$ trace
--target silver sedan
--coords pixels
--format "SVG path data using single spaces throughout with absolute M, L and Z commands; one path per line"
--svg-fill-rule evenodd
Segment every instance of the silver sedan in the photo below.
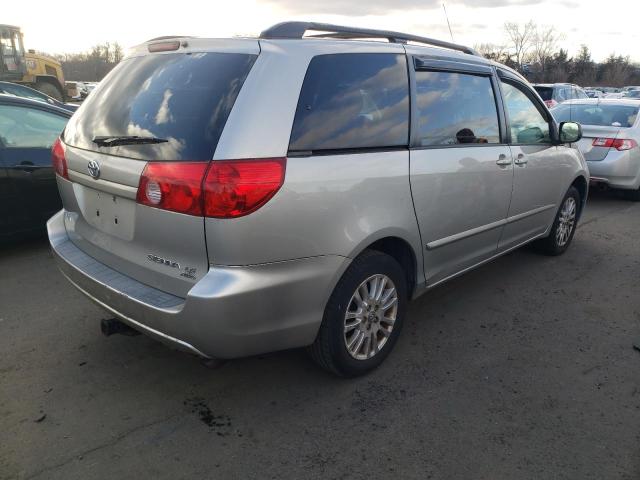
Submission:
M 640 115 L 640 102 L 636 99 L 594 99 L 570 100 L 550 110 L 558 122 L 574 121 L 582 124 L 583 137 L 577 145 L 587 161 L 591 176 L 591 184 L 603 184 L 615 189 L 625 190 L 629 198 L 635 201 L 640 201 Z

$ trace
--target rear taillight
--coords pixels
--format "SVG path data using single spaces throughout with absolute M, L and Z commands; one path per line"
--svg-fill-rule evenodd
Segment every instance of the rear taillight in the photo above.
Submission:
M 551 108 L 559 104 L 558 103 L 558 102 L 553 99 L 549 100 L 545 100 L 544 103 L 548 106 L 546 107 Z
M 65 148 L 60 138 L 58 138 L 53 145 L 52 150 L 52 165 L 55 173 L 63 178 L 68 179 L 68 169 L 65 154 Z
M 638 144 L 635 140 L 631 139 L 621 139 L 607 138 L 601 137 L 593 139 L 592 145 L 597 147 L 614 148 L 619 151 L 623 151 L 632 149 L 638 146 Z
M 262 159 L 203 162 L 149 162 L 142 173 L 137 193 L 137 202 L 144 205 L 191 215 L 221 218 L 232 218 L 246 215 L 258 209 L 270 200 L 283 184 L 286 164 L 286 158 L 270 158 Z
M 203 211 L 202 181 L 210 162 L 148 162 L 141 176 L 137 193 L 137 203 L 166 210 L 192 215 L 201 216 Z
M 269 158 L 267 159 L 260 159 L 229 161 L 213 161 L 204 183 L 205 197 L 204 208 L 205 216 L 220 218 L 232 218 L 246 215 L 256 210 L 269 201 L 281 187 L 284 181 L 286 165 L 286 158 Z

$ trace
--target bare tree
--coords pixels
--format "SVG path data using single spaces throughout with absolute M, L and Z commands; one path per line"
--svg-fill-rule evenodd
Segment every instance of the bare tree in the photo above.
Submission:
M 124 56 L 124 52 L 122 46 L 117 42 L 116 41 L 113 45 L 112 56 L 112 60 L 111 58 L 112 63 L 116 64 L 120 62 Z
M 504 28 L 507 36 L 510 42 L 510 48 L 513 52 L 518 69 L 522 69 L 523 61 L 530 49 L 536 29 L 536 25 L 532 20 L 527 23 L 522 25 L 512 22 L 505 23 Z
M 540 80 L 545 80 L 548 64 L 557 50 L 559 41 L 564 40 L 564 34 L 560 33 L 552 26 L 536 26 L 531 38 L 531 55 L 532 61 L 538 65 Z
M 495 44 L 491 43 L 482 43 L 474 45 L 474 49 L 477 51 L 483 56 L 488 59 L 496 61 L 502 63 L 506 63 L 510 60 L 510 56 L 507 47 L 504 45 Z

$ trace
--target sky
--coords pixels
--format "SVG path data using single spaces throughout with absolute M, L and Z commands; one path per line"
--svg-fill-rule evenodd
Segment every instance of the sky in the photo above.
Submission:
M 157 36 L 168 35 L 192 35 L 204 37 L 227 37 L 237 35 L 255 35 L 275 23 L 290 20 L 319 21 L 354 26 L 395 30 L 451 41 L 441 0 L 173 0 L 107 0 L 103 2 L 53 2 L 49 0 L 32 0 L 27 5 L 15 1 L 3 3 L 1 22 L 22 27 L 25 37 L 25 48 L 52 53 L 68 53 L 86 51 L 93 45 L 107 41 L 120 43 L 125 47 L 130 47 Z M 563 33 L 565 38 L 560 45 L 574 55 L 582 42 L 590 47 L 594 60 L 601 61 L 611 53 L 630 56 L 633 61 L 640 62 L 640 5 L 637 0 L 487 0 L 445 0 L 454 42 L 472 46 L 481 43 L 505 44 L 503 23 L 508 22 L 524 23 L 531 20 L 540 25 L 551 25 Z

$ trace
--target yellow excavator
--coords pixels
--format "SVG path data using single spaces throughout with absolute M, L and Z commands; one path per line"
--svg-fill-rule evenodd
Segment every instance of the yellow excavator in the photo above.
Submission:
M 65 101 L 65 83 L 61 65 L 57 60 L 35 53 L 34 49 L 25 52 L 23 44 L 23 35 L 19 27 L 0 24 L 0 81 L 6 81 L 25 84 L 61 101 Z

